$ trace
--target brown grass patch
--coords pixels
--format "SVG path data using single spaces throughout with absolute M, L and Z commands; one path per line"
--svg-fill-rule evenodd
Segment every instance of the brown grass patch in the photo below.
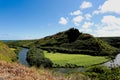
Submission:
M 84 77 L 86 76 L 81 76 L 81 74 L 79 78 L 78 75 L 76 78 L 75 75 L 71 75 L 66 77 L 61 74 L 58 76 L 54 76 L 54 74 L 52 74 L 49 70 L 45 70 L 45 68 L 43 71 L 37 70 L 34 68 L 29 68 L 17 63 L 11 63 L 3 61 L 0 61 L 0 80 L 86 80 L 88 79 Z

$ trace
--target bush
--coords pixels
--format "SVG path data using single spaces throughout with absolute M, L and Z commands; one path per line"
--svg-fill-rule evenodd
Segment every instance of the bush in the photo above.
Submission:
M 27 60 L 30 65 L 30 66 L 34 66 L 38 67 L 42 66 L 45 67 L 52 67 L 53 64 L 52 61 L 47 58 L 46 59 L 42 50 L 34 47 L 35 48 L 30 48 L 27 54 Z

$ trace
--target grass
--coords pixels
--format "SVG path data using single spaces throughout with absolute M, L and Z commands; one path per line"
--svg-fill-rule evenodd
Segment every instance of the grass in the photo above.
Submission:
M 44 51 L 45 55 L 45 57 L 49 58 L 54 64 L 58 64 L 62 66 L 65 66 L 66 63 L 75 64 L 79 66 L 86 66 L 84 67 L 91 66 L 92 65 L 101 63 L 106 61 L 109 60 L 104 57 L 102 57 L 98 56 L 100 57 L 96 56 L 85 55 L 79 54 L 68 54 L 54 53 L 49 53 L 46 51 Z
M 17 59 L 17 57 L 12 48 L 12 51 L 7 45 L 0 41 L 0 60 L 4 60 L 8 62 L 11 62 Z
M 73 74 L 66 76 L 60 73 L 53 73 L 52 71 L 45 69 L 38 69 L 34 67 L 28 68 L 30 67 L 24 67 L 26 66 L 16 63 L 11 63 L 3 61 L 0 60 L 0 80 L 90 80 L 89 78 L 84 75 L 80 74 L 82 73 L 77 74 Z
M 17 49 L 13 48 L 10 48 L 10 50 L 15 51 Z
M 12 61 L 11 58 L 7 57 L 9 56 L 5 56 L 2 54 L 0 54 L 0 60 L 4 60 L 8 62 L 11 62 Z

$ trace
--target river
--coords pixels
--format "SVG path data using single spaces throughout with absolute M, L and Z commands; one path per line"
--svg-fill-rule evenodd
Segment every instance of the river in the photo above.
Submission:
M 85 70 L 86 69 L 81 67 L 79 68 L 52 68 L 52 70 L 56 72 L 56 71 L 64 73 L 68 73 L 77 72 L 84 72 Z M 19 62 L 20 63 L 24 65 L 29 67 L 29 64 L 26 59 L 27 57 L 27 53 L 28 49 L 24 48 L 19 52 L 18 56 Z
M 19 57 L 19 62 L 24 65 L 29 67 L 29 64 L 26 59 L 27 55 L 27 53 L 28 49 L 24 48 L 19 52 L 18 59 Z M 85 70 L 85 68 L 54 68 L 54 71 L 58 71 L 63 73 L 76 72 L 84 72 Z M 116 66 L 120 66 L 120 54 L 118 54 L 113 61 L 114 61 L 114 63 L 111 61 L 105 62 L 107 63 L 102 64 L 103 66 L 112 67 L 115 65 Z
M 29 64 L 26 59 L 27 55 L 27 53 L 28 49 L 24 48 L 19 52 L 18 57 L 18 59 L 19 63 L 20 63 L 26 66 L 29 66 Z

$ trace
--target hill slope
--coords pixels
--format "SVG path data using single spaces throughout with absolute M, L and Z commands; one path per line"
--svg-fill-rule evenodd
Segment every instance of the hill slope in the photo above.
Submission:
M 93 55 L 98 55 L 102 56 L 103 55 L 116 54 L 117 52 L 117 48 L 113 47 L 104 41 L 103 41 L 100 39 L 93 37 L 92 35 L 79 32 L 80 31 L 74 28 L 72 28 L 66 31 L 60 32 L 54 35 L 43 38 L 38 40 L 34 43 L 29 46 L 35 46 L 39 47 L 43 49 L 49 50 L 51 50 L 49 49 L 63 52 L 74 53 L 86 54 Z
M 0 60 L 10 61 L 10 62 L 15 60 L 16 59 L 16 55 L 12 50 L 11 51 L 9 47 L 2 42 L 0 42 Z
M 98 37 L 101 39 L 107 42 L 111 45 L 115 47 L 120 48 L 120 37 Z
M 28 41 L 27 40 L 25 41 L 19 41 L 8 43 L 10 47 L 11 46 L 21 46 L 31 48 L 29 47 L 35 46 L 39 48 L 51 51 L 55 51 L 64 53 L 85 54 L 99 56 L 109 55 L 114 54 L 115 56 L 118 52 L 118 49 L 110 45 L 106 42 L 98 38 L 93 37 L 92 35 L 79 32 L 79 30 L 74 28 L 71 28 L 71 29 L 61 32 L 58 33 L 50 36 L 45 37 L 41 39 Z

